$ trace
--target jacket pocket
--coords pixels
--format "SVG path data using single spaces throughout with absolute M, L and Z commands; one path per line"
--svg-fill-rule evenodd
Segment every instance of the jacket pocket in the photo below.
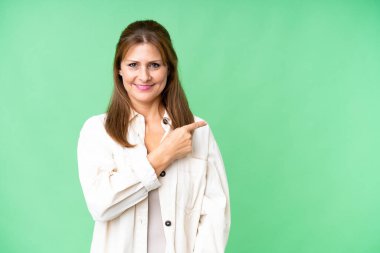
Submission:
M 204 192 L 206 180 L 207 161 L 200 159 L 192 157 L 187 157 L 180 160 L 178 168 L 177 201 L 177 205 L 185 209 L 184 212 L 191 212 L 195 209 L 200 209 Z

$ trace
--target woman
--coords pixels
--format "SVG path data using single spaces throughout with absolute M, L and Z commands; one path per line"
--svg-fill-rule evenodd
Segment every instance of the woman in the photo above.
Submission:
M 91 249 L 92 253 L 148 253 L 224 252 L 228 237 L 230 222 L 230 213 L 228 187 L 222 159 L 219 150 L 209 127 L 200 118 L 194 117 L 190 110 L 178 76 L 177 57 L 166 29 L 155 21 L 146 20 L 133 22 L 121 34 L 116 50 L 113 69 L 114 83 L 114 91 L 106 114 L 94 116 L 87 120 L 81 130 L 78 145 L 78 159 L 79 175 L 86 202 L 95 224 Z

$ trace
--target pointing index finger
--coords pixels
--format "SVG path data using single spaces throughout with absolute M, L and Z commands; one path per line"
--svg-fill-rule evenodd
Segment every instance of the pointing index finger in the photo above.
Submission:
M 192 132 L 196 129 L 207 125 L 208 124 L 204 121 L 198 121 L 200 122 L 196 122 L 183 126 L 185 129 L 191 132 Z

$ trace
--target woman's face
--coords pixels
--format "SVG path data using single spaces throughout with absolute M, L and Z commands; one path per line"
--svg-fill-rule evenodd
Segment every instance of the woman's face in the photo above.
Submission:
M 160 95 L 166 85 L 168 71 L 162 60 L 160 53 L 154 45 L 149 43 L 145 43 L 141 44 L 137 44 L 133 46 L 128 50 L 121 63 L 119 74 L 122 76 L 123 84 L 133 105 L 137 105 L 141 104 L 150 105 L 160 100 Z

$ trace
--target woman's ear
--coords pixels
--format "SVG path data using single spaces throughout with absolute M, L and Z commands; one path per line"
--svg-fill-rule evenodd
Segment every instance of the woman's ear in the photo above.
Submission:
M 122 76 L 122 72 L 123 71 L 119 70 L 119 75 Z

